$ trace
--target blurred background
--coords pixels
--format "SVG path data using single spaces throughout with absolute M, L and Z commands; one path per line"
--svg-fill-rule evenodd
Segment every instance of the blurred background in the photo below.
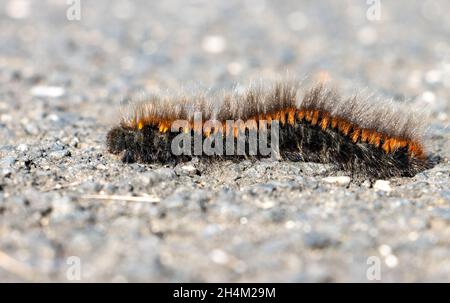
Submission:
M 89 105 L 115 102 L 132 90 L 154 91 L 166 87 L 177 87 L 193 83 L 207 87 L 227 87 L 259 77 L 272 77 L 289 73 L 300 78 L 307 76 L 313 79 L 338 81 L 341 86 L 365 87 L 383 92 L 398 99 L 422 98 L 426 102 L 433 102 L 445 97 L 450 85 L 450 59 L 448 1 L 443 0 L 409 1 L 375 1 L 356 0 L 332 1 L 273 1 L 269 0 L 223 1 L 190 0 L 186 1 L 84 0 L 69 2 L 61 0 L 2 0 L 0 7 L 1 26 L 0 63 L 2 77 L 23 77 L 52 86 L 60 86 L 76 95 L 75 101 L 88 100 Z M 441 100 L 438 111 L 448 113 L 448 103 Z M 77 101 L 63 106 L 75 105 L 78 109 Z
M 175 0 L 154 1 L 141 0 L 0 0 L 0 281 L 66 281 L 67 257 L 81 256 L 85 280 L 113 281 L 366 281 L 367 256 L 380 255 L 386 270 L 385 281 L 437 281 L 449 278 L 449 214 L 448 163 L 412 180 L 401 180 L 392 185 L 392 194 L 381 194 L 363 187 L 333 187 L 320 181 L 328 172 L 322 167 L 310 169 L 302 164 L 279 163 L 275 165 L 218 167 L 211 175 L 183 175 L 183 170 L 155 169 L 150 166 L 124 166 L 104 150 L 104 137 L 109 127 L 117 122 L 119 103 L 130 94 L 193 86 L 215 89 L 230 88 L 256 78 L 272 78 L 288 74 L 317 81 L 330 81 L 345 90 L 367 89 L 430 113 L 430 150 L 447 159 L 450 112 L 450 2 L 446 0 Z M 149 191 L 163 198 L 159 206 L 85 200 L 85 194 L 140 195 Z M 212 205 L 207 215 L 198 210 L 196 205 Z

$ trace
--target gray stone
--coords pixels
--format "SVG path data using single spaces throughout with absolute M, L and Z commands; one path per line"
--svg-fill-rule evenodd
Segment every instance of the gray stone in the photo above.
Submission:
M 60 160 L 66 157 L 67 157 L 71 156 L 71 152 L 68 150 L 57 150 L 59 151 L 54 151 L 49 153 L 48 156 L 51 160 Z
M 314 249 L 322 249 L 339 244 L 339 242 L 327 234 L 318 232 L 310 232 L 306 234 L 305 233 L 304 240 L 305 245 Z

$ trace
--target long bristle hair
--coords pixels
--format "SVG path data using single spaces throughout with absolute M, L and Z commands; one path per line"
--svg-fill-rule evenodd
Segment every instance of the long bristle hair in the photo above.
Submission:
M 282 159 L 294 161 L 308 161 L 334 164 L 336 168 L 348 171 L 353 175 L 375 178 L 388 178 L 396 176 L 413 176 L 419 172 L 431 167 L 432 162 L 425 150 L 424 137 L 424 115 L 418 112 L 406 109 L 399 104 L 370 96 L 354 95 L 350 97 L 342 97 L 336 91 L 321 84 L 306 88 L 294 81 L 280 81 L 270 83 L 258 82 L 245 89 L 236 89 L 229 92 L 172 95 L 168 94 L 152 95 L 128 105 L 119 125 L 110 130 L 107 136 L 107 146 L 110 153 L 122 155 L 122 160 L 128 162 L 174 162 L 191 160 L 190 156 L 176 156 L 171 153 L 171 141 L 178 134 L 170 132 L 170 124 L 176 120 L 186 120 L 192 122 L 196 112 L 201 113 L 203 121 L 213 119 L 221 122 L 240 119 L 244 121 L 264 119 L 280 121 L 280 153 Z M 229 159 L 231 156 L 208 156 L 209 159 Z M 187 130 L 193 134 L 196 130 Z

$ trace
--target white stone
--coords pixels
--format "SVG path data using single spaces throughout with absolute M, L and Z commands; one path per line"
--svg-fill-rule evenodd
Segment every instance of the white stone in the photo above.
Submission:
M 17 146 L 17 150 L 21 152 L 26 152 L 28 150 L 28 146 L 25 144 L 21 144 Z
M 290 220 L 285 223 L 285 228 L 288 229 L 292 229 L 296 227 L 296 223 L 293 221 Z
M 215 35 L 210 35 L 212 36 L 207 36 L 203 39 L 202 46 L 203 50 L 209 53 L 217 54 L 222 52 L 225 50 L 226 46 L 226 41 L 224 37 Z
M 44 97 L 57 98 L 62 96 L 65 95 L 66 90 L 62 87 L 54 86 L 36 86 L 31 89 L 31 93 L 33 96 L 40 97 Z
M 383 245 L 380 245 L 378 249 L 379 253 L 383 256 L 387 256 L 391 254 L 392 252 L 392 250 L 390 246 L 386 244 L 381 244 Z
M 227 253 L 222 250 L 218 249 L 214 249 L 210 254 L 210 257 L 212 261 L 218 264 L 224 264 L 228 262 L 229 258 L 227 254 Z
M 331 176 L 323 179 L 323 181 L 327 182 L 328 183 L 332 183 L 342 185 L 346 185 L 350 183 L 351 179 L 350 177 L 346 176 L 337 176 L 335 177 Z
M 377 180 L 374 185 L 374 189 L 387 192 L 390 192 L 392 189 L 390 185 L 390 182 L 385 180 Z
M 422 94 L 422 98 L 425 102 L 430 103 L 434 103 L 436 99 L 436 97 L 434 93 L 430 91 L 426 91 Z
M 398 264 L 398 258 L 394 255 L 391 254 L 386 257 L 385 262 L 388 267 L 393 268 L 397 266 Z
M 105 170 L 108 168 L 103 164 L 99 164 L 95 167 L 99 170 Z
M 183 170 L 189 172 L 195 172 L 196 170 L 196 168 L 192 165 L 186 165 L 181 167 L 182 169 Z

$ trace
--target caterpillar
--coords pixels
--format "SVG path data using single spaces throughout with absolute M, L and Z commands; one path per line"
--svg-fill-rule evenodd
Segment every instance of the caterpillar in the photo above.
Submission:
M 423 120 L 417 112 L 409 111 L 391 102 L 360 97 L 356 95 L 345 98 L 339 95 L 336 91 L 321 84 L 302 89 L 299 83 L 292 81 L 281 81 L 268 84 L 252 85 L 246 89 L 212 94 L 170 96 L 153 95 L 143 100 L 130 104 L 119 125 L 109 131 L 106 139 L 108 151 L 113 154 L 121 155 L 124 162 L 165 163 L 175 163 L 189 160 L 196 156 L 214 160 L 270 157 L 275 154 L 277 159 L 295 161 L 330 163 L 335 165 L 336 169 L 347 171 L 353 175 L 371 178 L 411 177 L 422 171 L 431 167 L 431 159 L 425 150 L 423 140 L 424 135 Z M 271 144 L 276 147 L 267 152 Z M 185 151 L 175 150 L 174 146 Z

